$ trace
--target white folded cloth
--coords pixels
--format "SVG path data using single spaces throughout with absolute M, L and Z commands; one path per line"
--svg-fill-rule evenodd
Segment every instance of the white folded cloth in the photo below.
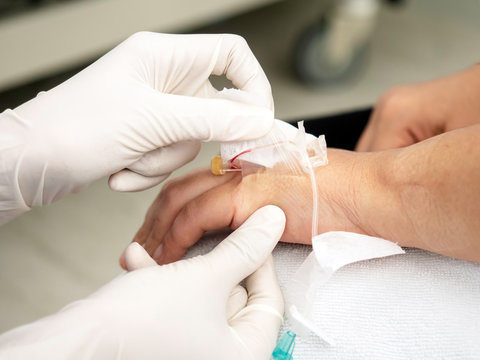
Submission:
M 313 334 L 297 337 L 294 360 L 328 359 L 480 359 L 480 264 L 453 259 L 416 249 L 406 249 L 406 254 L 364 261 L 348 265 L 337 271 L 323 288 L 314 305 L 312 321 L 323 326 L 336 345 L 329 345 Z M 312 250 L 310 246 L 287 244 L 279 244 L 273 253 L 280 285 L 283 289 Z M 227 234 L 221 232 L 208 235 L 189 251 L 188 257 L 208 252 Z M 290 329 L 290 319 L 286 318 L 281 333 Z

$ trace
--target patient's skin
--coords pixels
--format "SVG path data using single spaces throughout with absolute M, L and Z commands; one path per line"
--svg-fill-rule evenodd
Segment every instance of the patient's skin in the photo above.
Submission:
M 350 231 L 382 237 L 405 246 L 418 247 L 442 254 L 480 262 L 480 123 L 480 95 L 480 64 L 459 73 L 426 83 L 396 87 L 382 96 L 357 146 L 357 151 L 378 151 L 357 153 L 332 149 L 328 149 L 329 165 L 316 169 L 319 203 L 319 232 L 338 230 Z M 312 193 L 308 176 L 279 176 L 268 171 L 242 178 L 237 175 L 213 176 L 208 169 L 202 169 L 173 180 L 166 184 L 148 212 L 144 223 L 133 240 L 144 244 L 148 252 L 161 264 L 179 259 L 190 245 L 196 242 L 205 231 L 229 226 L 236 229 L 255 209 L 267 204 L 275 204 L 283 209 L 288 219 L 282 241 L 310 244 L 311 240 L 311 225 Z
M 286 171 L 272 170 L 262 171 L 243 177 L 238 173 L 229 174 L 224 176 L 216 176 L 208 168 L 198 170 L 177 179 L 173 179 L 165 185 L 150 209 L 144 224 L 137 234 L 135 240 L 143 244 L 159 263 L 165 263 L 177 260 L 200 238 L 205 231 L 228 227 L 236 229 L 257 209 L 268 204 L 276 204 L 286 212 L 287 222 L 281 241 L 307 244 L 311 243 L 312 229 L 312 186 L 308 175 L 293 175 Z M 334 214 L 333 207 L 323 200 L 320 204 L 320 212 Z M 158 243 L 162 243 L 162 254 L 155 253 Z M 343 218 L 339 220 L 338 228 L 343 228 L 345 223 Z M 360 230 L 352 227 L 351 230 Z
M 379 100 L 369 122 L 356 147 L 356 151 L 376 151 L 407 146 L 451 130 L 475 124 L 480 122 L 480 65 L 476 65 L 458 73 L 435 80 L 423 83 L 398 86 L 387 91 Z
M 370 153 L 358 153 L 332 149 L 328 150 L 329 164 L 316 170 L 319 196 L 319 231 L 344 230 L 382 237 L 405 246 L 416 247 L 467 260 L 480 261 L 480 124 L 452 131 L 404 148 Z M 145 245 L 148 252 L 153 255 L 159 264 L 168 263 L 179 259 L 189 247 L 195 243 L 205 231 L 231 226 L 236 229 L 253 211 L 266 204 L 275 204 L 283 209 L 287 218 L 286 232 L 281 240 L 302 243 L 311 243 L 311 199 L 310 184 L 307 177 L 272 176 L 267 172 L 242 178 L 237 175 L 216 176 L 203 169 L 172 180 L 166 184 L 152 205 L 143 224 L 134 240 Z M 157 251 L 159 243 L 162 249 Z
M 177 260 L 207 231 L 228 227 L 236 229 L 257 209 L 268 204 L 275 204 L 283 209 L 287 218 L 286 229 L 280 241 L 311 244 L 312 230 L 312 186 L 308 174 L 294 175 L 289 170 L 277 169 L 262 171 L 242 177 L 240 173 L 231 173 L 221 176 L 213 175 L 209 168 L 197 170 L 168 182 L 163 188 L 149 210 L 144 223 L 133 240 L 145 245 L 147 251 L 161 264 Z M 331 229 L 364 232 L 346 217 L 343 208 L 348 205 L 337 203 L 331 200 L 341 193 L 347 198 L 351 198 L 349 191 L 349 182 L 345 174 L 350 172 L 355 166 L 356 155 L 338 150 L 329 150 L 330 161 L 337 165 L 316 168 L 320 193 L 318 203 L 320 217 L 319 231 L 323 232 Z M 163 244 L 161 254 L 157 250 L 159 244 Z M 358 157 L 370 157 L 370 155 L 359 155 Z M 334 171 L 342 174 L 339 178 Z M 124 266 L 123 257 L 120 263 Z

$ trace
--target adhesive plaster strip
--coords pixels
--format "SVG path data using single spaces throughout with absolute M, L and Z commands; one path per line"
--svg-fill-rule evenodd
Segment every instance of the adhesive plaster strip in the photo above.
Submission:
M 311 320 L 311 315 L 317 293 L 329 280 L 336 271 L 345 265 L 360 261 L 405 253 L 396 243 L 379 238 L 348 232 L 329 232 L 316 236 L 312 240 L 313 250 L 297 271 L 287 286 L 286 292 L 287 310 L 294 331 L 303 336 L 311 331 L 328 343 L 333 345 L 333 340 L 328 337 L 323 329 Z

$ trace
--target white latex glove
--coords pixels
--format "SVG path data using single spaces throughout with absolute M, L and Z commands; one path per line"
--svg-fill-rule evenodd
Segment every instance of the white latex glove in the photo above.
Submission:
M 187 360 L 238 359 L 269 359 L 274 347 L 283 314 L 283 301 L 270 254 L 283 232 L 285 224 L 285 216 L 277 206 L 267 206 L 258 210 L 238 229 L 208 254 L 158 267 L 138 243 L 131 243 L 126 255 L 127 266 L 131 269 L 139 269 L 121 275 L 89 297 L 71 304 L 59 313 L 22 327 L 10 331 L 0 336 L 0 359 L 7 359 L 175 359 Z M 245 283 L 247 292 L 236 285 L 247 276 Z
M 145 189 L 160 183 L 174 170 L 194 158 L 199 151 L 200 141 L 227 141 L 257 138 L 267 133 L 273 124 L 273 102 L 269 83 L 262 69 L 243 38 L 235 35 L 174 35 L 143 32 L 135 34 L 94 63 L 62 84 L 15 109 L 0 113 L 0 225 L 33 206 L 46 205 L 71 192 L 79 191 L 93 181 L 107 175 L 112 175 L 109 182 L 111 188 L 120 191 L 133 191 Z M 231 89 L 219 92 L 211 84 L 208 77 L 225 74 L 239 90 Z

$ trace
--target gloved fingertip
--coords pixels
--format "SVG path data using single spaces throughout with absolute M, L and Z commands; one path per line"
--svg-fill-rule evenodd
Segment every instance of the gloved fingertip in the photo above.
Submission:
M 133 192 L 145 190 L 150 188 L 159 184 L 169 176 L 169 174 L 162 175 L 154 177 L 150 177 L 141 175 L 127 169 L 124 169 L 110 176 L 108 182 L 109 187 L 114 191 L 121 192 Z
M 266 226 L 270 227 L 272 231 L 272 235 L 276 238 L 280 238 L 284 231 L 286 222 L 286 218 L 285 214 L 282 209 L 277 206 L 273 205 L 268 205 L 259 209 L 250 217 L 245 224 L 249 223 L 248 221 L 262 223 Z
M 257 126 L 259 128 L 256 130 L 260 131 L 266 135 L 269 131 L 271 131 L 275 123 L 274 112 L 268 109 L 264 108 L 258 108 L 262 110 L 260 110 L 257 116 L 259 119 Z
M 115 173 L 110 176 L 108 180 L 108 184 L 111 190 L 119 192 L 124 192 L 122 181 L 117 174 L 119 173 Z
M 225 276 L 226 284 L 233 287 L 248 276 L 262 265 L 270 254 L 282 236 L 285 227 L 286 221 L 285 215 L 281 209 L 276 206 L 268 205 L 257 210 L 236 230 L 232 233 L 211 252 L 203 257 L 209 258 L 213 269 L 222 267 L 229 275 Z
M 225 141 L 242 141 L 254 139 L 267 135 L 267 133 L 271 131 L 274 125 L 274 114 L 270 109 L 263 107 L 242 104 L 230 102 L 223 113 L 229 115 L 223 119 L 225 128 L 216 135 L 217 139 L 212 140 Z M 219 138 L 220 134 L 223 138 Z
M 136 242 L 132 242 L 126 249 L 124 253 L 125 253 L 125 262 L 127 270 L 131 271 L 146 267 L 153 266 L 157 265 L 155 261 L 150 256 L 142 246 Z

